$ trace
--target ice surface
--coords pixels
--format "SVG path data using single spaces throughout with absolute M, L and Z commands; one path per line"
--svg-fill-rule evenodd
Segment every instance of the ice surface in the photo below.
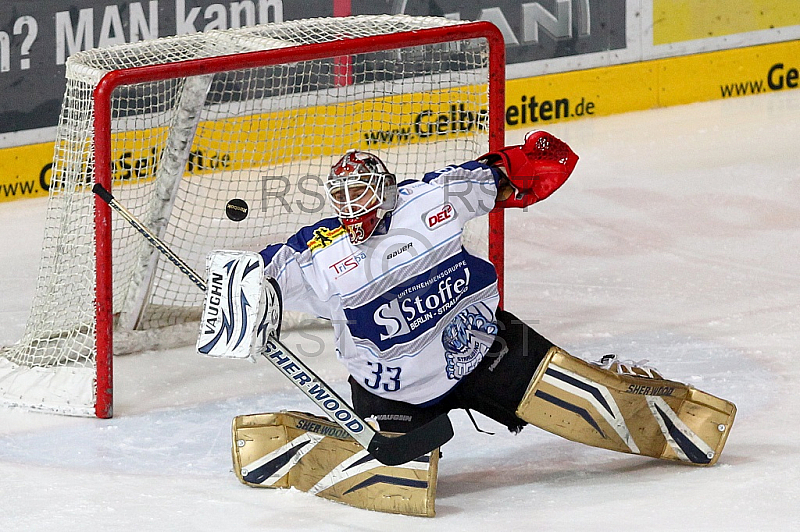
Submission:
M 740 412 L 718 466 L 702 469 L 585 447 L 529 427 L 516 437 L 479 415 L 478 424 L 497 435 L 478 434 L 462 412 L 452 414 L 457 436 L 445 446 L 440 468 L 436 519 L 427 519 L 374 513 L 343 506 L 295 491 L 248 489 L 231 474 L 229 426 L 234 415 L 284 409 L 314 410 L 314 406 L 267 364 L 203 359 L 187 347 L 115 358 L 115 418 L 108 420 L 72 418 L 0 407 L 0 530 L 84 531 L 201 530 L 450 530 L 454 531 L 525 530 L 800 530 L 800 374 L 797 356 L 800 340 L 800 91 L 788 91 L 553 125 L 547 129 L 568 142 L 581 157 L 573 177 L 557 194 L 526 212 L 508 212 L 508 309 L 532 323 L 540 332 L 575 355 L 591 359 L 612 351 L 624 358 L 645 359 L 668 376 L 734 401 Z M 11 344 L 21 336 L 34 288 L 46 201 L 32 200 L 0 204 L 0 344 Z M 309 357 L 306 362 L 346 395 L 345 372 L 333 358 L 330 333 L 321 330 L 288 335 L 287 342 Z M 520 141 L 523 131 L 509 133 L 509 144 Z

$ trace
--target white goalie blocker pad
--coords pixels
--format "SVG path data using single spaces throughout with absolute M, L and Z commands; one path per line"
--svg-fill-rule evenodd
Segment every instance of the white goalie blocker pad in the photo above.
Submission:
M 268 335 L 279 336 L 282 310 L 279 288 L 274 280 L 265 278 L 263 258 L 255 252 L 221 250 L 211 252 L 206 260 L 207 285 L 200 330 L 196 346 L 199 353 L 211 357 L 244 359 L 253 357 L 258 354 L 265 344 Z

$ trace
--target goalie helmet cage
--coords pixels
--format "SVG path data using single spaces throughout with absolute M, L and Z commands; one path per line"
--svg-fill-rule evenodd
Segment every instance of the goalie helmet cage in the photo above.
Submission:
M 320 187 L 330 167 L 347 148 L 359 148 L 376 154 L 403 180 L 451 163 L 472 159 L 504 145 L 505 51 L 501 34 L 493 24 L 401 15 L 379 15 L 312 19 L 177 36 L 76 53 L 67 62 L 67 86 L 58 127 L 40 269 L 34 298 L 23 339 L 0 352 L 0 402 L 59 413 L 107 418 L 112 416 L 112 354 L 161 347 L 158 339 L 182 333 L 194 338 L 204 296 L 139 234 L 90 191 L 93 183 L 101 184 L 191 266 L 201 272 L 210 249 L 261 249 L 267 244 L 287 239 L 299 228 L 330 214 Z M 488 254 L 498 268 L 502 287 L 503 212 L 489 215 Z M 225 218 L 225 203 L 234 197 L 247 200 L 249 215 L 238 223 Z

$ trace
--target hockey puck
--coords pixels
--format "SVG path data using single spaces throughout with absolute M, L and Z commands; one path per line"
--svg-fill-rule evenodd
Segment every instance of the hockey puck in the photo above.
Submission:
M 249 206 L 243 199 L 235 198 L 228 201 L 225 208 L 225 212 L 228 218 L 233 221 L 239 222 L 245 219 L 249 212 Z

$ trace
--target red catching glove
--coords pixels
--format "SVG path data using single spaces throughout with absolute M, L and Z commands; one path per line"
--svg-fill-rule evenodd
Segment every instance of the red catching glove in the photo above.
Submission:
M 563 141 L 544 131 L 532 131 L 526 135 L 524 144 L 506 147 L 496 152 L 491 152 L 478 159 L 491 166 L 504 167 L 510 184 L 514 191 L 512 195 L 496 202 L 495 208 L 523 208 L 546 198 L 561 186 L 571 174 L 578 160 L 578 156 Z

